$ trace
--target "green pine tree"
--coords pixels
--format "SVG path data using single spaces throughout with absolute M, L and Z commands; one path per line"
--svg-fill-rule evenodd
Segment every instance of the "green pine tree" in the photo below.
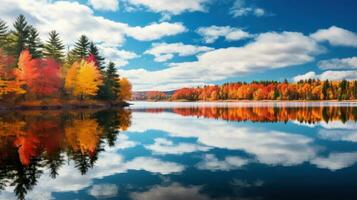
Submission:
M 328 80 L 327 80 L 323 82 L 322 91 L 323 96 L 324 100 L 328 100 L 329 98 L 328 91 L 330 87 L 329 82 Z
M 9 32 L 8 31 L 8 27 L 6 23 L 2 20 L 0 18 L 0 48 L 5 48 L 5 47 L 7 44 L 7 40 Z
M 119 76 L 115 67 L 115 64 L 112 62 L 110 62 L 104 74 L 104 83 L 102 87 L 100 89 L 98 95 L 100 99 L 109 100 L 116 100 L 118 97 L 117 93 L 118 95 L 120 88 L 120 86 L 118 80 L 119 80 Z
M 98 66 L 101 71 L 103 71 L 105 67 L 104 64 L 104 59 L 105 61 L 104 57 L 100 56 L 99 51 L 96 45 L 92 42 L 90 42 L 89 47 L 89 54 L 93 55 L 96 61 L 96 66 Z
M 28 43 L 27 47 L 31 54 L 33 58 L 39 58 L 43 56 L 42 51 L 43 45 L 40 39 L 38 31 L 32 26 L 29 27 L 29 32 Z
M 28 43 L 28 39 L 30 35 L 30 28 L 27 23 L 26 19 L 23 15 L 19 15 L 16 20 L 13 26 L 14 30 L 12 30 L 10 35 L 9 38 L 10 42 L 9 53 L 15 57 L 17 59 L 22 51 L 25 49 L 26 49 Z
M 82 59 L 88 57 L 89 53 L 89 47 L 90 43 L 88 37 L 84 35 L 82 35 L 79 40 L 75 43 L 74 49 L 72 51 L 73 56 L 77 59 Z
M 48 57 L 52 58 L 61 63 L 64 61 L 64 51 L 65 47 L 59 36 L 59 33 L 55 31 L 51 31 L 49 34 L 49 37 L 44 46 L 44 54 L 47 58 Z

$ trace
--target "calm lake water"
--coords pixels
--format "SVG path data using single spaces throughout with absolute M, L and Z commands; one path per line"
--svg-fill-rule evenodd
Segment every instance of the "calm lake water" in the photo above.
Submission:
M 105 199 L 184 200 L 193 199 L 197 200 L 278 199 L 357 199 L 357 108 L 355 103 L 202 103 L 151 103 L 135 102 L 131 109 L 99 111 L 33 111 L 6 113 L 0 114 L 0 199 Z

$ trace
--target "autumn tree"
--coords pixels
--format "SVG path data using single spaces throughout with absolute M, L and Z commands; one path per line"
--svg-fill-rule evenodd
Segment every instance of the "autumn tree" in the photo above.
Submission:
M 120 94 L 117 96 L 119 96 L 121 100 L 131 100 L 132 98 L 132 85 L 128 79 L 124 77 L 125 78 L 121 78 L 119 82 L 120 86 Z
M 60 65 L 58 62 L 51 58 L 48 58 L 44 59 L 38 60 L 38 69 L 39 75 L 31 91 L 38 95 L 46 96 L 53 95 L 57 95 L 62 85 L 61 86 L 60 69 Z
M 17 79 L 23 83 L 26 87 L 30 89 L 35 87 L 36 83 L 36 80 L 38 80 L 40 73 L 38 69 L 38 64 L 36 60 L 32 59 L 32 57 L 29 51 L 25 50 L 20 53 L 20 55 L 18 61 L 18 68 L 17 68 L 15 73 L 17 77 Z
M 11 66 L 13 65 L 14 60 L 10 56 L 6 55 L 2 49 L 0 49 L 0 100 L 1 100 L 3 96 L 11 94 L 24 94 L 25 92 L 26 91 L 21 88 L 21 86 L 20 82 L 15 79 L 15 76 L 14 71 Z
M 79 97 L 82 99 L 86 96 L 96 96 L 100 85 L 102 85 L 102 78 L 100 72 L 97 67 L 96 67 L 94 62 L 87 62 L 86 60 L 82 59 L 82 60 L 75 62 L 69 70 L 66 76 L 65 85 L 66 90 L 74 95 Z
M 44 46 L 44 56 L 55 59 L 57 62 L 62 63 L 63 63 L 64 59 L 64 51 L 65 47 L 59 36 L 59 33 L 56 31 L 52 31 L 49 33 L 49 37 Z

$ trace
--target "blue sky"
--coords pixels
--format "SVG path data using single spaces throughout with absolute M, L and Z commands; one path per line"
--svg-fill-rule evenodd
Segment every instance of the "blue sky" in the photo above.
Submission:
M 269 80 L 282 80 L 286 78 L 292 81 L 307 78 L 334 79 L 357 79 L 357 23 L 356 16 L 357 2 L 353 0 L 343 0 L 339 1 L 325 0 L 304 1 L 300 0 L 156 0 L 99 0 L 61 1 L 31 0 L 27 1 L 15 0 L 1 0 L 0 17 L 10 24 L 18 14 L 24 14 L 39 30 L 44 41 L 50 30 L 56 29 L 69 47 L 82 34 L 86 34 L 101 47 L 102 53 L 107 59 L 115 62 L 122 76 L 128 77 L 134 83 L 134 90 L 169 90 L 184 87 L 217 84 L 234 81 Z

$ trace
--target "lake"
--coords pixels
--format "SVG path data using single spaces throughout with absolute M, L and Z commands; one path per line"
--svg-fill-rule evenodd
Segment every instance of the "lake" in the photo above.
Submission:
M 300 103 L 296 102 L 232 103 L 169 103 L 132 102 L 135 104 L 127 109 L 92 111 L 85 110 L 69 111 L 28 111 L 0 113 L 0 199 L 107 199 L 182 200 L 193 199 L 197 200 L 264 199 L 357 199 L 357 108 L 355 103 Z

